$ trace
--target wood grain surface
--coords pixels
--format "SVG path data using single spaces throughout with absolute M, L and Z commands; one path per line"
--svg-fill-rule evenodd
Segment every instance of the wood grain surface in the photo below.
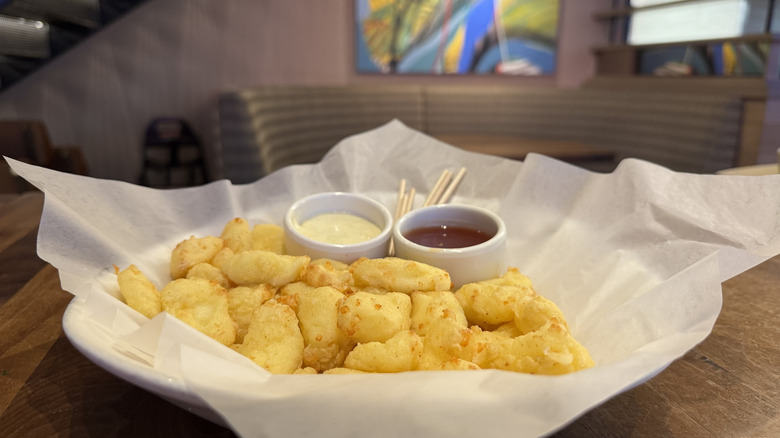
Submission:
M 72 296 L 61 290 L 57 271 L 36 256 L 36 236 L 43 200 L 41 193 L 28 193 L 23 195 L 0 195 L 0 437 L 233 437 L 231 431 L 202 419 L 104 371 L 76 351 L 62 332 L 61 317 Z M 564 437 L 780 437 L 780 256 L 723 283 L 723 309 L 711 336 L 653 379 L 608 401 L 587 413 L 553 436 Z

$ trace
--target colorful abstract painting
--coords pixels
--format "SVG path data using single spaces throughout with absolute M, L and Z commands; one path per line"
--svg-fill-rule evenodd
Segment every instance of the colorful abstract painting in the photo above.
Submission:
M 559 6 L 559 0 L 355 0 L 356 30 L 356 60 L 358 73 L 416 74 L 496 74 L 519 75 L 551 75 L 555 72 Z

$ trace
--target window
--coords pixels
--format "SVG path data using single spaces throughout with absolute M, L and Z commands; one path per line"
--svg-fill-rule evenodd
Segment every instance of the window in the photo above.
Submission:
M 631 0 L 631 7 L 635 9 L 631 16 L 627 39 L 629 44 L 651 44 L 684 41 L 732 38 L 747 35 L 762 34 L 768 32 L 769 7 L 772 2 L 768 0 L 719 0 L 676 2 L 657 0 Z

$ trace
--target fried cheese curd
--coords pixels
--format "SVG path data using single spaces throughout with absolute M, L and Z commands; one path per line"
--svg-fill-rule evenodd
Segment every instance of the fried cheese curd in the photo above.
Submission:
M 171 252 L 170 271 L 172 281 L 159 289 L 133 264 L 124 269 L 115 266 L 119 290 L 127 305 L 149 318 L 165 311 L 243 355 L 274 374 L 324 374 L 389 373 L 424 370 L 466 370 L 495 369 L 526 373 L 552 375 L 568 373 L 594 366 L 588 350 L 573 337 L 562 312 L 554 303 L 537 294 L 529 278 L 510 267 L 501 277 L 464 285 L 454 291 L 448 272 L 419 262 L 390 257 L 375 259 L 360 258 L 352 264 L 285 254 L 283 228 L 270 224 L 249 225 L 248 221 L 237 217 L 226 224 L 220 236 L 191 237 L 179 243 Z

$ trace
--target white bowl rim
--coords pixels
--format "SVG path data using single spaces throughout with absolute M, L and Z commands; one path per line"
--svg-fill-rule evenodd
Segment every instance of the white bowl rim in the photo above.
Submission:
M 499 215 L 489 210 L 477 206 L 462 204 L 438 204 L 436 205 L 426 206 L 409 212 L 397 220 L 393 228 L 393 237 L 397 245 L 400 243 L 416 250 L 429 252 L 443 258 L 448 258 L 459 257 L 465 255 L 470 255 L 492 249 L 497 244 L 506 239 L 507 235 L 506 227 L 504 222 Z M 436 248 L 418 244 L 406 238 L 401 231 L 405 223 L 416 216 L 436 209 L 461 211 L 465 210 L 475 213 L 481 214 L 485 216 L 496 224 L 496 233 L 486 241 L 475 245 L 458 248 Z
M 288 209 L 285 214 L 284 221 L 285 227 L 291 235 L 290 237 L 304 243 L 304 245 L 320 251 L 339 250 L 359 251 L 366 248 L 370 248 L 382 243 L 390 237 L 394 224 L 394 220 L 388 209 L 381 203 L 365 195 L 356 193 L 335 191 L 337 192 L 322 192 L 306 196 L 294 202 Z M 310 238 L 300 233 L 293 219 L 294 212 L 306 204 L 312 201 L 332 197 L 341 197 L 366 203 L 380 212 L 385 221 L 384 225 L 381 229 L 380 234 L 368 240 L 356 243 L 348 244 L 335 244 L 318 241 Z M 334 211 L 353 213 L 343 210 L 332 210 Z

